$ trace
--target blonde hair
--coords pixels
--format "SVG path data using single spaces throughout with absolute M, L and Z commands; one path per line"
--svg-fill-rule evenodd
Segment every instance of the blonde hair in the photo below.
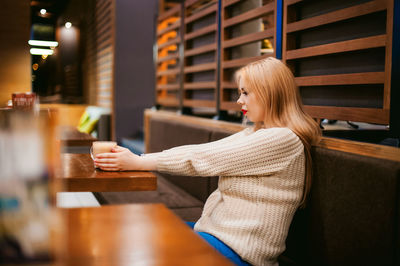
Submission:
M 262 128 L 279 127 L 286 127 L 292 130 L 300 139 L 304 145 L 305 159 L 305 184 L 302 199 L 299 205 L 304 206 L 311 187 L 312 175 L 312 169 L 311 146 L 318 143 L 321 135 L 319 124 L 315 121 L 304 111 L 299 91 L 295 82 L 293 74 L 287 66 L 279 60 L 271 57 L 248 64 L 238 70 L 235 77 L 238 84 L 240 79 L 245 85 L 247 90 L 254 93 L 265 108 L 264 121 L 255 123 L 255 130 Z

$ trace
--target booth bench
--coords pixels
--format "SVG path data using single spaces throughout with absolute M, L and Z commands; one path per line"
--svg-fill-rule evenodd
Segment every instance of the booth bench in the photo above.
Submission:
M 313 168 L 313 182 L 309 200 L 306 208 L 298 210 L 291 225 L 286 244 L 286 249 L 279 259 L 280 265 L 400 265 L 400 152 L 398 148 L 323 137 L 320 144 L 312 148 Z M 180 145 L 202 143 L 217 140 L 243 129 L 241 125 L 232 123 L 181 115 L 169 112 L 145 110 L 145 140 L 146 152 L 157 152 Z M 218 177 L 189 177 L 168 175 L 157 173 L 159 192 L 101 193 L 103 203 L 107 204 L 139 202 L 162 202 L 185 220 L 197 220 L 200 216 L 203 205 L 210 193 L 217 189 Z

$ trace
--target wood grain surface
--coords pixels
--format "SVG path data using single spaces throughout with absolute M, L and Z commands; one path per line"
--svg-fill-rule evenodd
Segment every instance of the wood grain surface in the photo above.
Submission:
M 233 265 L 210 246 L 162 204 L 135 204 L 127 205 L 102 206 L 101 208 L 86 208 L 66 209 L 62 210 L 65 226 L 64 233 L 59 233 L 55 239 L 57 246 L 56 265 L 108 265 L 118 266 L 127 265 L 220 265 Z
M 156 190 L 157 186 L 156 176 L 152 172 L 146 171 L 126 171 L 114 172 L 104 171 L 94 168 L 94 164 L 89 154 L 81 154 L 63 153 L 61 156 L 61 167 L 56 172 L 56 178 L 60 178 L 62 181 L 64 191 L 77 192 L 81 191 L 100 192 L 135 191 L 141 191 Z

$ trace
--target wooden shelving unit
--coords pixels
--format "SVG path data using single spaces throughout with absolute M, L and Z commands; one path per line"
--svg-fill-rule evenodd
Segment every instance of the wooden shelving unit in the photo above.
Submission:
M 391 55 L 393 10 L 393 0 L 385 1 L 381 0 L 367 1 L 352 0 L 339 2 L 331 0 L 323 1 L 311 1 L 289 0 L 284 2 L 283 35 L 283 59 L 292 70 L 296 78 L 307 112 L 315 118 L 322 118 L 383 124 L 389 124 L 390 96 Z
M 183 69 L 184 75 L 182 104 L 184 108 L 210 108 L 209 113 L 216 113 L 217 86 L 218 72 L 217 64 L 218 54 L 218 1 L 214 0 L 191 0 L 184 3 L 184 60 Z
M 169 108 L 180 108 L 180 103 L 181 63 L 180 46 L 182 45 L 181 30 L 182 23 L 181 16 L 181 4 L 176 4 L 175 6 L 164 12 L 158 17 L 157 38 L 157 42 L 156 81 L 156 104 Z
M 223 0 L 221 10 L 221 62 L 220 71 L 221 75 L 220 84 L 220 106 L 221 110 L 240 110 L 240 106 L 235 103 L 238 97 L 237 86 L 234 81 L 234 74 L 237 69 L 251 62 L 271 56 L 275 57 L 276 37 L 275 17 L 276 13 L 276 2 L 273 0 L 264 0 L 257 3 L 254 1 L 241 1 Z
M 161 106 L 178 108 L 185 113 L 191 113 L 192 109 L 204 108 L 222 118 L 228 112 L 237 116 L 240 106 L 236 103 L 238 96 L 237 86 L 234 80 L 235 71 L 246 64 L 263 58 L 280 56 L 280 48 L 282 48 L 282 59 L 294 73 L 307 112 L 316 119 L 343 120 L 388 125 L 390 121 L 391 74 L 392 68 L 393 0 L 350 0 L 346 1 L 328 0 L 323 1 L 313 0 L 262 0 L 258 1 L 244 0 L 186 0 L 181 4 L 161 14 L 158 19 L 159 27 L 157 33 L 158 45 L 156 102 Z M 160 55 L 165 49 L 167 53 Z

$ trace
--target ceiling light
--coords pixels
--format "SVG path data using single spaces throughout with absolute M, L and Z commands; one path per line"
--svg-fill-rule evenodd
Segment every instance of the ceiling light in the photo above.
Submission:
M 29 45 L 34 46 L 41 46 L 52 47 L 56 47 L 58 46 L 58 42 L 56 41 L 48 41 L 34 40 L 30 40 L 28 41 Z
M 65 26 L 67 29 L 71 28 L 72 24 L 71 22 L 67 22 L 66 21 Z
M 47 11 L 45 10 L 47 9 L 41 9 L 40 12 L 40 14 L 45 15 Z
M 35 48 L 31 48 L 30 51 L 31 54 L 34 55 L 51 55 L 55 52 L 53 50 L 49 49 L 43 49 Z

